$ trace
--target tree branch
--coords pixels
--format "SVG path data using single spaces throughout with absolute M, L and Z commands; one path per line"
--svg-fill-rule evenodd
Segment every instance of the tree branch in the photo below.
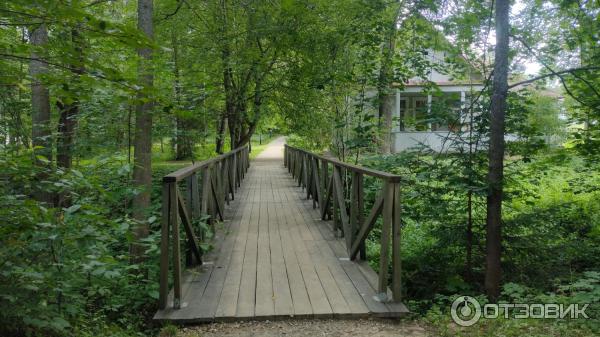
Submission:
M 68 66 L 52 62 L 39 58 L 35 58 L 17 55 L 11 54 L 0 53 L 0 57 L 4 57 L 9 58 L 20 60 L 37 61 L 60 69 L 67 70 L 74 72 L 81 71 L 81 69 Z M 113 79 L 103 75 L 96 74 L 92 72 L 86 71 L 85 73 L 93 77 L 109 81 L 117 84 L 127 88 L 133 90 L 137 91 L 137 89 L 119 80 Z
M 572 68 L 560 71 L 554 71 L 550 69 L 551 73 L 542 75 L 526 80 L 511 84 L 508 88 L 511 89 L 520 85 L 528 84 L 543 79 L 550 77 L 561 77 L 561 75 L 570 73 L 573 74 L 579 71 L 600 70 L 600 66 L 591 66 L 589 67 L 584 67 Z
M 543 61 L 541 59 L 531 47 L 522 39 L 514 35 L 510 34 L 510 37 L 521 43 L 536 60 L 542 64 L 552 74 L 543 75 L 521 83 L 517 83 L 510 86 L 509 85 L 509 89 L 517 85 L 526 83 L 530 83 L 534 81 L 539 79 L 553 76 L 557 76 L 560 80 L 564 88 L 568 95 L 584 106 L 589 106 L 585 103 L 572 92 L 567 85 L 561 74 L 568 73 L 574 74 L 577 71 L 600 69 L 600 67 L 594 67 L 596 66 L 573 68 L 557 72 L 551 67 Z M 595 91 L 595 89 L 588 81 L 584 81 L 591 89 Z
M 176 15 L 184 3 L 186 1 L 182 0 L 179 0 L 177 4 L 177 6 L 175 10 L 171 13 L 167 13 L 162 19 L 162 20 L 166 20 L 175 15 Z

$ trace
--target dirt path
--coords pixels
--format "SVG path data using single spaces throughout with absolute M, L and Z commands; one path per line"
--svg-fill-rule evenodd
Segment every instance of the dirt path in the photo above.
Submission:
M 401 321 L 374 319 L 346 320 L 342 319 L 328 320 L 317 320 L 309 319 L 303 320 L 287 319 L 289 320 L 240 322 L 232 323 L 218 323 L 182 328 L 179 336 L 190 337 L 278 337 L 282 336 L 289 337 L 389 337 L 423 337 L 427 335 L 425 330 L 416 323 L 405 320 Z

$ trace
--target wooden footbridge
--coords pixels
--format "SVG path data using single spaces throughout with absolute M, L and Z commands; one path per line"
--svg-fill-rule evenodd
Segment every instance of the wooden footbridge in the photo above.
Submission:
M 362 317 L 367 316 L 396 317 L 409 312 L 401 302 L 400 271 L 400 223 L 399 176 L 348 164 L 285 145 L 282 137 L 273 142 L 254 160 L 250 163 L 248 147 L 242 147 L 223 155 L 182 169 L 165 176 L 163 180 L 162 230 L 159 309 L 154 319 L 181 322 L 203 322 L 254 319 L 275 319 L 279 317 Z M 377 236 L 381 243 L 381 256 L 378 275 L 365 260 L 364 242 L 380 214 L 384 218 Z M 364 179 L 380 182 L 379 195 L 373 205 L 364 209 Z M 209 242 L 215 247 L 204 254 L 202 247 Z M 216 233 L 212 238 L 206 237 L 208 232 Z

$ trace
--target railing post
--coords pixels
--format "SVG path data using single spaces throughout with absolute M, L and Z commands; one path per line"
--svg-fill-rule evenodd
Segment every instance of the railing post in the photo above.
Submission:
M 211 189 L 210 172 L 209 167 L 204 167 L 202 170 L 202 186 L 201 209 L 201 215 L 208 215 L 210 211 L 210 200 L 212 197 L 211 193 Z M 212 230 L 212 219 L 209 219 L 209 224 Z
M 312 190 L 312 178 L 313 180 L 312 171 L 312 156 L 308 154 L 306 154 L 306 178 L 307 176 L 306 185 L 306 196 L 307 200 L 311 198 L 312 197 L 314 202 L 314 196 Z
M 359 218 L 359 214 L 362 213 L 362 209 L 359 208 L 359 199 L 363 197 L 360 193 L 359 189 L 362 178 L 362 174 L 356 172 L 352 172 L 351 181 L 351 186 L 350 209 L 350 231 L 352 232 L 345 234 L 350 237 L 351 244 L 354 244 L 356 237 L 358 229 Z
M 394 183 L 394 191 L 392 231 L 392 287 L 393 301 L 397 302 L 401 302 L 401 220 L 400 183 Z
M 312 168 L 311 172 L 313 176 L 311 183 L 311 188 L 313 196 L 313 209 L 316 209 L 317 205 L 317 201 L 320 205 L 322 197 L 320 184 L 319 171 L 320 171 L 319 166 L 319 162 L 315 156 L 311 155 L 311 164 Z
M 199 217 L 199 200 L 198 185 L 197 176 L 195 172 L 186 178 L 186 205 L 189 215 L 191 215 L 192 219 Z M 192 251 L 189 239 L 186 248 L 186 265 L 189 266 L 195 265 L 197 262 Z M 199 237 L 203 238 L 202 233 Z
M 392 225 L 393 217 L 394 186 L 387 178 L 384 182 L 383 205 L 383 222 L 381 230 L 380 262 L 379 267 L 378 292 L 378 296 L 381 301 L 385 301 L 389 300 L 387 294 L 387 281 L 388 275 L 390 234 Z
M 230 179 L 231 157 L 226 157 L 228 158 L 225 158 L 222 165 L 223 169 L 223 181 L 224 181 L 223 185 L 225 201 L 226 201 L 227 205 L 229 205 L 230 197 L 230 186 L 231 182 Z
M 170 217 L 169 213 L 170 209 L 170 183 L 163 182 L 162 195 L 162 210 L 161 233 L 160 260 L 159 298 L 159 309 L 165 309 L 168 304 L 168 284 L 169 262 L 169 243 Z
M 219 161 L 215 163 L 216 168 L 215 183 L 216 192 L 215 190 L 215 198 L 217 201 L 222 212 L 223 209 L 224 203 L 223 201 L 225 200 L 223 185 L 224 187 L 223 171 L 224 173 L 223 161 Z
M 358 182 L 358 198 L 357 202 L 358 222 L 359 227 L 364 223 L 365 219 L 364 212 L 364 178 L 361 173 Z M 360 245 L 360 259 L 364 261 L 368 260 L 367 259 L 366 252 L 366 246 L 364 240 Z
M 303 185 L 308 191 L 308 177 L 309 179 L 308 171 L 309 167 L 308 160 L 308 154 L 304 153 L 303 154 L 303 161 L 302 159 L 303 165 Z
M 237 153 L 234 153 L 232 157 L 232 161 L 230 169 L 231 182 L 232 188 L 233 186 L 232 195 L 232 200 L 236 199 L 235 198 L 235 192 L 238 186 L 237 185 L 236 175 L 237 169 Z
M 184 244 L 185 266 L 201 263 L 201 253 L 196 238 L 204 239 L 206 234 L 202 231 L 197 235 L 191 225 L 193 220 L 208 214 L 209 223 L 214 233 L 216 215 L 223 217 L 225 202 L 229 200 L 229 192 L 233 200 L 236 188 L 241 185 L 241 181 L 250 167 L 249 154 L 249 146 L 232 150 L 228 153 L 173 172 L 163 178 L 162 195 L 159 286 L 158 307 L 162 310 L 169 308 L 169 277 L 171 265 L 173 274 L 173 296 L 172 309 L 180 309 L 182 302 L 182 263 L 179 221 L 181 218 L 187 240 Z M 184 183 L 186 187 L 184 195 L 179 195 L 178 182 Z M 200 173 L 202 186 L 200 191 Z
M 173 256 L 174 290 L 174 299 L 173 306 L 176 310 L 180 308 L 181 300 L 181 270 L 180 247 L 178 209 L 177 182 L 169 183 L 169 193 L 170 205 L 169 209 L 171 226 L 173 235 Z
M 320 180 L 321 195 L 323 199 L 327 198 L 328 178 L 328 164 L 326 160 L 322 158 L 321 163 L 321 182 Z M 321 214 L 328 214 L 327 210 L 326 209 L 323 213 L 323 208 L 328 207 L 325 200 L 320 200 L 319 205 L 319 206 L 322 210 Z
M 338 201 L 338 193 L 341 193 L 338 188 L 335 182 L 332 184 L 332 209 L 333 227 L 333 231 L 337 238 L 338 233 L 338 229 L 342 227 L 341 226 L 339 217 L 338 212 L 339 205 L 337 199 Z M 333 163 L 332 171 L 332 175 L 331 179 L 334 180 L 334 175 L 339 174 L 339 168 Z
M 238 188 L 239 187 L 241 186 L 242 176 L 242 172 L 241 174 L 243 162 L 243 156 L 241 151 L 235 154 L 238 158 L 237 157 L 236 176 L 236 180 L 238 184 Z

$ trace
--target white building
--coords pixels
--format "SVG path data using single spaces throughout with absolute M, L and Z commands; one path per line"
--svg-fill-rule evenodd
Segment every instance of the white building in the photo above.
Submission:
M 442 150 L 443 142 L 450 130 L 464 126 L 465 121 L 457 121 L 459 114 L 457 110 L 466 107 L 469 95 L 475 95 L 483 89 L 482 76 L 475 71 L 471 71 L 460 79 L 455 79 L 450 76 L 439 72 L 432 68 L 427 79 L 415 77 L 410 79 L 401 91 L 399 88 L 396 92 L 394 115 L 394 126 L 392 130 L 392 152 L 400 152 L 409 148 L 424 144 L 437 151 Z M 436 119 L 432 121 L 432 110 L 441 105 L 449 107 L 450 111 L 446 111 L 447 120 Z M 446 56 L 444 51 L 429 52 L 429 61 L 443 65 Z M 439 89 L 435 94 L 427 94 L 425 89 L 428 81 L 435 83 Z

